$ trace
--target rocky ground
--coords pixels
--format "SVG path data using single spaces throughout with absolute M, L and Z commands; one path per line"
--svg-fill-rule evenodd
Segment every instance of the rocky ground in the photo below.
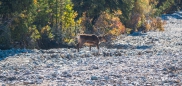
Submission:
M 71 48 L 71 49 L 62 48 L 56 49 L 42 50 L 32 49 L 34 50 L 22 49 L 0 50 L 0 58 L 1 56 L 0 65 L 0 85 L 3 86 L 25 86 L 23 85 L 33 86 L 37 85 L 42 86 L 71 86 L 69 85 L 78 86 L 87 86 L 91 85 L 102 86 L 155 86 L 182 86 L 182 11 L 172 14 L 162 15 L 162 19 L 166 21 L 165 31 L 159 32 L 135 33 L 131 35 L 118 37 L 116 41 L 112 42 L 112 46 L 108 48 L 107 46 L 101 47 L 99 55 L 96 48 L 92 48 L 90 52 L 88 47 L 81 48 L 81 52 L 77 52 L 76 49 Z

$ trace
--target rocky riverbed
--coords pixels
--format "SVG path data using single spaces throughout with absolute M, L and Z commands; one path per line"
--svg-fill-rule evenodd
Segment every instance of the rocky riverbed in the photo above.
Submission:
M 100 53 L 98 54 L 96 48 L 92 48 L 90 52 L 88 47 L 81 48 L 81 52 L 77 52 L 74 48 L 69 49 L 65 48 L 53 49 L 45 50 L 31 49 L 33 50 L 25 49 L 20 49 L 0 50 L 0 58 L 1 56 L 0 65 L 0 86 L 8 86 L 12 85 L 19 86 L 25 86 L 23 85 L 33 86 L 37 85 L 42 86 L 71 86 L 69 85 L 78 86 L 87 86 L 91 85 L 102 86 L 155 86 L 182 86 L 182 11 L 172 14 L 162 15 L 162 19 L 166 21 L 165 30 L 166 31 L 160 32 L 135 33 L 131 35 L 118 37 L 116 41 L 114 41 L 110 47 L 104 46 L 100 48 Z

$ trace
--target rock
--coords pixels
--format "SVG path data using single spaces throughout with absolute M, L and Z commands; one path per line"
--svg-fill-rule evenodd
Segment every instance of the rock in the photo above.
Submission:
M 109 76 L 104 76 L 104 80 L 108 81 L 110 79 Z
M 171 73 L 170 72 L 169 77 L 177 77 L 179 75 L 173 74 L 175 73 Z
M 146 83 L 146 85 L 144 86 L 153 86 L 152 83 Z
M 89 70 L 98 69 L 99 69 L 99 67 L 94 65 L 93 64 L 90 68 L 89 66 Z
M 16 80 L 16 77 L 7 77 L 7 81 L 11 81 Z
M 23 85 L 34 84 L 36 83 L 30 80 L 27 81 L 25 81 L 24 80 Z
M 98 80 L 98 77 L 96 76 L 91 76 L 91 80 Z
M 59 75 L 59 74 L 55 72 L 51 75 L 55 78 Z
M 4 84 L 0 85 L 3 86 L 7 86 Z
M 51 58 L 59 58 L 61 56 L 59 54 L 55 53 L 54 52 L 51 56 Z
M 70 75 L 67 71 L 63 72 L 62 72 L 61 76 L 64 77 L 72 77 L 71 73 Z
M 40 84 L 43 83 L 43 79 L 36 79 L 36 84 Z
M 85 83 L 88 85 L 95 85 L 94 81 L 90 80 L 86 80 Z

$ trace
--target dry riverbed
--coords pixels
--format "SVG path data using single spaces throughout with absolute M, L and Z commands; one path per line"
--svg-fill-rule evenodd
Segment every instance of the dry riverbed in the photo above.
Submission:
M 163 15 L 162 19 L 166 20 L 167 23 L 165 27 L 165 31 L 159 32 L 135 33 L 131 35 L 118 37 L 116 41 L 108 48 L 107 46 L 100 48 L 101 52 L 97 55 L 97 49 L 93 48 L 90 52 L 88 47 L 81 48 L 81 52 L 77 52 L 75 48 L 68 49 L 64 48 L 44 50 L 40 50 L 34 49 L 30 50 L 26 49 L 20 49 L 0 50 L 0 58 L 1 56 L 0 65 L 0 86 L 8 86 L 12 85 L 19 86 L 23 85 L 33 86 L 37 85 L 42 86 L 71 86 L 69 85 L 78 86 L 85 86 L 92 85 L 103 86 L 107 85 L 124 86 L 137 86 L 135 85 L 144 86 L 152 86 L 156 85 L 161 86 L 182 86 L 182 12 L 178 12 L 173 14 Z

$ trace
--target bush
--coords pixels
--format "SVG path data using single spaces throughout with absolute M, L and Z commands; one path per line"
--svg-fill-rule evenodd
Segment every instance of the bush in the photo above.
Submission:
M 125 29 L 126 31 L 125 27 L 120 20 L 118 16 L 115 16 L 111 14 L 104 12 L 106 13 L 102 13 L 102 14 L 98 19 L 96 22 L 97 23 L 93 26 L 95 27 L 94 30 L 96 33 L 97 34 L 105 34 L 113 36 L 117 36 L 122 34 L 125 33 Z
M 164 31 L 164 29 L 165 21 L 161 21 L 163 20 L 160 18 L 150 18 L 150 21 L 149 19 L 146 23 L 145 21 L 144 28 L 145 26 L 145 31 Z
M 173 2 L 173 0 L 171 1 L 161 1 L 157 2 L 156 0 L 136 0 L 135 4 L 134 5 L 135 7 L 133 8 L 133 12 L 131 17 L 127 24 L 127 27 L 132 28 L 132 31 L 130 32 L 141 31 L 145 31 L 143 32 L 150 31 L 156 31 L 156 30 L 160 31 L 164 31 L 164 28 L 165 22 L 163 21 L 159 18 L 154 17 L 154 16 L 158 16 L 157 15 L 162 13 L 162 11 L 166 10 L 170 7 Z

